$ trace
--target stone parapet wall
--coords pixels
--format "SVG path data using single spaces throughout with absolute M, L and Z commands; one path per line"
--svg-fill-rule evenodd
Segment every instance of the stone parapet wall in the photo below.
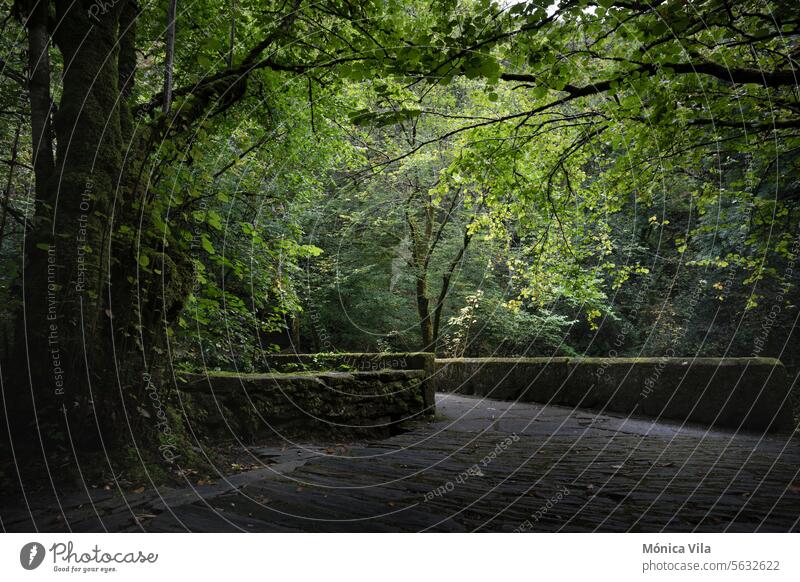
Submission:
M 180 388 L 189 423 L 205 436 L 247 440 L 266 435 L 285 437 L 318 433 L 374 436 L 390 434 L 400 422 L 432 416 L 435 409 L 428 405 L 426 394 L 429 373 L 423 369 L 387 369 L 347 372 L 342 371 L 252 374 L 213 372 L 206 374 L 186 374 Z
M 764 431 L 788 431 L 794 428 L 787 375 L 780 361 L 768 358 L 560 358 L 468 358 L 436 360 L 436 380 L 439 391 L 485 396 L 497 399 L 545 403 L 595 409 L 611 412 L 700 423 L 711 426 Z
M 424 393 L 426 406 L 435 407 L 434 353 L 424 352 L 373 353 L 339 352 L 305 354 L 293 353 L 269 354 L 263 357 L 264 372 L 337 371 L 352 371 L 363 372 L 389 369 L 400 370 L 425 370 Z

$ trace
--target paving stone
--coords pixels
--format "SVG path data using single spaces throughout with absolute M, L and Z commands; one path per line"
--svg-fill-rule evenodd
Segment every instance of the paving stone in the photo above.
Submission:
M 343 454 L 330 455 L 318 447 L 252 447 L 249 452 L 272 465 L 224 479 L 213 485 L 175 490 L 162 490 L 124 499 L 112 492 L 93 492 L 94 507 L 85 492 L 62 499 L 63 518 L 45 502 L 28 512 L 3 513 L 1 526 L 8 531 L 32 531 L 34 522 L 39 531 L 312 531 L 316 532 L 383 531 L 614 531 L 800 531 L 800 442 L 787 436 L 712 430 L 552 406 L 506 402 L 439 394 L 437 421 L 410 425 L 409 431 L 384 440 L 348 447 Z M 468 472 L 477 465 L 480 473 Z

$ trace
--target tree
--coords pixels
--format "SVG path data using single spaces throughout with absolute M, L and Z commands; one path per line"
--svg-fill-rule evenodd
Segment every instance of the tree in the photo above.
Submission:
M 201 56 L 188 54 L 204 36 L 196 34 L 175 58 L 180 85 L 172 91 L 173 107 L 168 107 L 169 91 L 161 92 L 148 74 L 144 86 L 136 81 L 138 67 L 149 65 L 136 54 L 161 34 L 155 7 L 142 8 L 130 0 L 112 3 L 20 2 L 14 5 L 20 21 L 26 28 L 31 65 L 30 102 L 31 130 L 34 137 L 35 209 L 24 243 L 25 263 L 20 285 L 25 303 L 16 319 L 14 350 L 3 366 L 8 386 L 22 387 L 7 394 L 14 434 L 39 433 L 32 442 L 69 440 L 97 448 L 104 441 L 135 442 L 148 432 L 133 411 L 160 382 L 165 339 L 192 293 L 194 264 L 187 255 L 193 236 L 186 236 L 192 226 L 179 215 L 170 217 L 170 208 L 179 203 L 189 212 L 194 202 L 170 200 L 166 179 L 201 151 L 204 130 L 247 96 L 250 84 L 259 84 L 267 74 L 292 76 L 314 68 L 320 79 L 335 66 L 336 51 L 351 51 L 360 33 L 350 22 L 365 15 L 330 4 L 305 5 L 299 0 L 249 12 L 249 28 L 239 27 L 240 35 L 251 43 L 230 68 L 222 58 L 219 67 L 209 72 L 196 66 L 213 65 L 214 45 L 203 45 Z M 296 50 L 288 39 L 304 37 L 307 29 L 327 31 L 325 21 L 347 29 L 323 34 L 321 48 Z M 210 38 L 228 27 L 225 21 L 215 17 L 201 23 Z M 63 65 L 57 90 L 51 89 L 50 53 Z M 195 14 L 216 12 L 212 6 L 200 6 Z
M 165 68 L 163 99 L 163 111 L 165 114 L 169 113 L 171 105 L 172 97 L 173 69 L 174 57 L 175 33 L 177 0 L 170 0 L 167 15 L 166 51 Z

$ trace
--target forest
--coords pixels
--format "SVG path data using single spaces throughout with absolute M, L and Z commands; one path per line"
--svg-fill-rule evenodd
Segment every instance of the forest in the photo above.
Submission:
M 797 332 L 800 236 L 800 15 L 794 2 L 766 0 L 318 0 L 1 0 L 0 19 L 0 344 L 4 437 L 67 457 L 78 450 L 123 451 L 160 438 L 143 407 L 156 397 L 176 417 L 174 394 L 181 373 L 200 370 L 259 372 L 273 353 L 360 352 L 433 352 L 440 356 L 778 357 L 794 379 L 800 364 L 800 337 Z

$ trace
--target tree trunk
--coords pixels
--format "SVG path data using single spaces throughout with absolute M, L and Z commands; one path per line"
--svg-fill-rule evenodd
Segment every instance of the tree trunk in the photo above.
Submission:
M 473 236 L 465 231 L 462 245 L 458 252 L 449 265 L 447 270 L 442 277 L 442 286 L 434 309 L 433 328 L 432 335 L 434 344 L 438 343 L 441 320 L 445 302 L 449 293 L 450 286 L 455 270 L 460 263 Z
M 229 48 L 227 60 L 227 66 L 229 70 L 233 68 L 233 57 L 235 44 L 236 26 L 236 0 L 232 0 L 231 5 L 231 23 L 229 39 Z
M 9 169 L 5 187 L 3 193 L 3 200 L 0 204 L 0 249 L 2 249 L 2 244 L 5 237 L 5 231 L 7 219 L 7 208 L 10 207 L 12 194 L 14 188 L 13 184 L 17 162 L 20 134 L 21 134 L 23 122 L 20 121 L 15 132 L 9 164 Z
M 165 75 L 164 80 L 164 91 L 163 112 L 168 113 L 171 107 L 172 93 L 173 68 L 174 56 L 175 34 L 176 5 L 177 0 L 169 0 L 166 45 Z
M 68 65 L 65 69 L 60 107 L 54 121 L 57 144 L 54 175 L 42 185 L 37 174 L 37 208 L 40 203 L 47 213 L 26 239 L 23 282 L 25 302 L 22 315 L 22 333 L 15 338 L 15 376 L 21 397 L 16 403 L 25 413 L 12 419 L 14 432 L 24 433 L 34 424 L 46 460 L 49 455 L 48 443 L 69 443 L 77 449 L 100 446 L 104 439 L 112 441 L 126 423 L 123 401 L 127 386 L 122 383 L 129 377 L 118 363 L 125 362 L 113 323 L 117 314 L 125 322 L 125 313 L 115 314 L 115 309 L 131 310 L 132 298 L 110 302 L 116 291 L 109 276 L 111 265 L 120 259 L 111 255 L 113 211 L 120 189 L 123 144 L 119 117 L 118 22 L 119 4 L 94 20 L 80 3 L 56 2 L 56 15 L 60 23 L 53 39 Z
M 129 0 L 122 6 L 119 22 L 119 55 L 118 62 L 120 98 L 119 102 L 120 112 L 120 123 L 123 141 L 128 144 L 133 139 L 134 123 L 129 101 L 134 89 L 137 58 L 135 44 L 137 19 L 139 15 L 139 6 L 134 0 Z M 128 167 L 133 165 L 129 160 Z
M 164 392 L 158 382 L 159 358 L 169 324 L 176 319 L 193 287 L 191 262 L 178 244 L 164 253 L 162 234 L 152 226 L 153 193 L 147 191 L 150 143 L 171 138 L 166 117 L 157 117 L 150 123 L 134 123 L 129 103 L 136 69 L 135 28 L 138 6 L 131 0 L 104 4 L 95 11 L 71 0 L 41 1 L 43 9 L 29 24 L 32 52 L 40 50 L 39 68 L 46 57 L 48 5 L 56 5 L 54 41 L 64 64 L 62 93 L 52 129 L 57 145 L 53 160 L 49 129 L 49 75 L 37 68 L 30 86 L 34 132 L 44 137 L 35 145 L 43 172 L 36 172 L 36 199 L 37 217 L 25 239 L 23 269 L 20 284 L 24 304 L 15 322 L 15 338 L 10 363 L 2 365 L 12 391 L 4 391 L 8 431 L 15 445 L 35 446 L 41 454 L 23 457 L 46 467 L 53 452 L 102 448 L 106 455 L 124 454 L 134 445 L 139 454 L 163 445 L 171 429 L 160 424 L 163 410 L 154 410 Z M 232 86 L 245 87 L 242 77 L 234 75 L 196 89 L 191 105 L 181 110 L 183 120 L 196 120 Z M 53 168 L 45 172 L 48 150 Z
M 433 328 L 430 316 L 429 301 L 427 287 L 427 274 L 424 273 L 416 277 L 416 295 L 417 307 L 420 324 L 420 330 L 422 342 L 421 350 L 426 351 L 434 349 L 433 345 L 434 341 Z
M 418 226 L 412 212 L 411 204 L 418 195 L 420 189 L 419 184 L 415 184 L 414 191 L 406 203 L 406 218 L 411 235 L 411 264 L 415 274 L 416 288 L 415 292 L 422 344 L 421 351 L 435 350 L 433 330 L 430 311 L 430 301 L 428 295 L 428 269 L 431 252 L 431 241 L 433 234 L 433 215 L 430 198 L 426 203 L 423 213 L 423 225 L 421 230 Z
M 49 2 L 42 0 L 37 2 L 32 2 L 32 10 L 28 17 L 28 44 L 29 90 L 33 152 L 33 163 L 35 178 L 35 189 L 37 201 L 48 200 L 48 184 L 54 170 L 52 131 L 50 120 L 51 110 L 49 46 L 48 22 Z M 41 207 L 37 205 L 37 214 L 41 211 Z

